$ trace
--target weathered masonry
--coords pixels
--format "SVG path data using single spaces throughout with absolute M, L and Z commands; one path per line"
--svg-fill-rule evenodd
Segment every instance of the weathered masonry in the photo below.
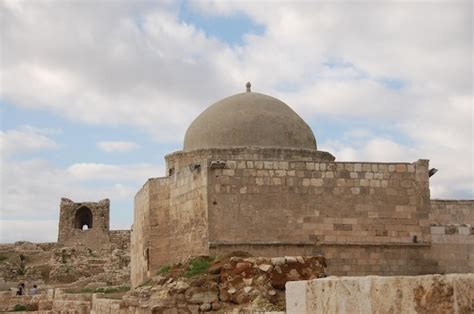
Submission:
M 62 198 L 60 205 L 59 232 L 58 233 L 58 243 L 65 245 L 73 245 L 77 243 L 81 243 L 92 249 L 96 249 L 103 248 L 111 244 L 118 245 L 125 243 L 121 246 L 129 247 L 130 230 L 110 230 L 109 226 L 110 214 L 110 203 L 109 199 L 104 199 L 98 202 L 75 202 L 66 198 Z
M 328 259 L 328 273 L 336 275 L 413 275 L 417 274 L 474 271 L 474 201 L 430 201 L 429 180 L 430 172 L 428 159 L 411 163 L 337 162 L 330 153 L 317 150 L 316 140 L 309 126 L 287 105 L 272 97 L 248 91 L 222 100 L 209 107 L 189 127 L 184 142 L 184 149 L 166 156 L 167 177 L 149 179 L 135 197 L 135 208 L 131 239 L 132 285 L 137 286 L 155 274 L 162 265 L 177 262 L 191 255 L 212 255 L 230 251 L 243 250 L 258 256 L 311 255 L 322 254 Z

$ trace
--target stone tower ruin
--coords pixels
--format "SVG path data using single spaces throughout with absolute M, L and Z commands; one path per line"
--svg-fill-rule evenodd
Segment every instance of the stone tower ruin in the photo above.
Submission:
M 77 203 L 62 197 L 60 205 L 59 233 L 58 238 L 58 242 L 63 244 L 70 245 L 80 242 L 91 248 L 96 248 L 101 246 L 105 243 L 109 243 L 109 229 L 110 203 L 109 199 L 104 199 L 98 202 L 81 202 Z

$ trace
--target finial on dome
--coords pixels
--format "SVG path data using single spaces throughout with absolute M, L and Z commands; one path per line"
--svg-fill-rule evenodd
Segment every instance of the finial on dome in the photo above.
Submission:
M 251 84 L 252 83 L 248 82 L 246 84 L 246 92 L 251 92 Z

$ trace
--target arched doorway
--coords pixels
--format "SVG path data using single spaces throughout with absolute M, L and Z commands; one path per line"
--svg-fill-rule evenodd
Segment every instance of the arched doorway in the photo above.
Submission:
M 86 230 L 94 228 L 93 227 L 93 217 L 92 213 L 90 209 L 86 207 L 80 207 L 76 212 L 75 217 L 75 221 L 74 225 L 76 229 Z

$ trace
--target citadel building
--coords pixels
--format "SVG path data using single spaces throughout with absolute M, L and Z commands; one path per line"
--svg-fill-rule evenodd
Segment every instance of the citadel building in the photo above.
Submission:
M 412 275 L 429 273 L 474 272 L 474 201 L 446 200 L 431 200 L 429 186 L 429 161 L 421 159 L 411 163 L 391 162 L 337 162 L 331 153 L 318 150 L 314 134 L 302 118 L 283 102 L 270 96 L 252 92 L 248 83 L 247 91 L 221 100 L 209 107 L 194 120 L 186 132 L 183 149 L 165 156 L 167 177 L 150 178 L 135 196 L 134 221 L 131 234 L 131 277 L 133 286 L 138 286 L 156 273 L 161 266 L 179 261 L 193 255 L 214 255 L 236 250 L 247 251 L 257 256 L 324 255 L 327 261 L 328 273 L 332 275 Z

